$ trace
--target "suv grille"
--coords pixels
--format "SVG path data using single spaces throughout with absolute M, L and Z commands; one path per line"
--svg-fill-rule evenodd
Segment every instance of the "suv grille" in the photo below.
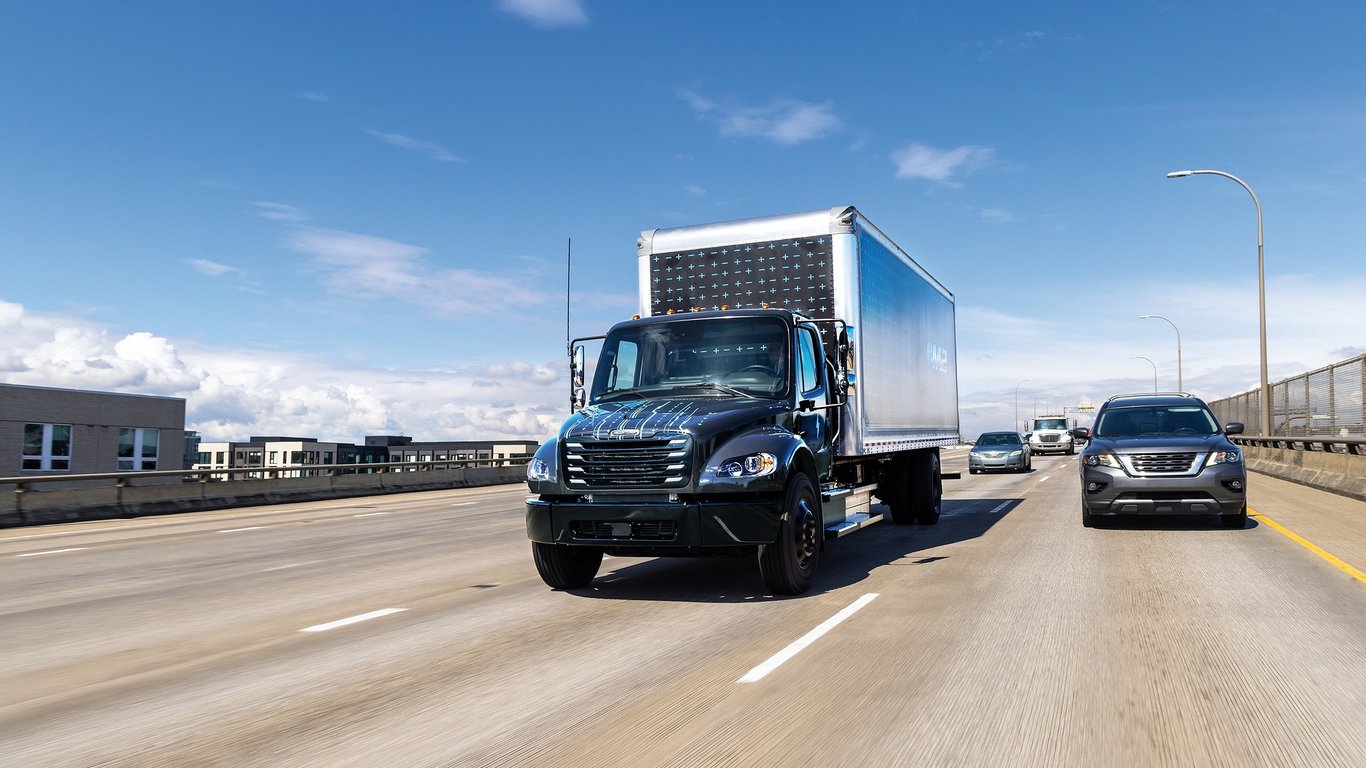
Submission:
M 636 440 L 579 441 L 567 442 L 565 446 L 565 463 L 568 485 L 573 488 L 594 489 L 637 488 L 668 488 L 686 485 L 688 480 L 688 438 L 681 436 L 669 438 Z
M 1129 456 L 1135 471 L 1142 474 L 1190 474 L 1198 453 L 1187 453 L 1136 454 Z

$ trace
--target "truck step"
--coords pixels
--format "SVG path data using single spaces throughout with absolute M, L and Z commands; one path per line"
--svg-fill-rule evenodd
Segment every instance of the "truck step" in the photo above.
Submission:
M 849 516 L 842 522 L 825 527 L 825 539 L 831 539 L 838 538 L 860 529 L 881 521 L 883 517 L 882 513 L 872 514 L 857 513 Z

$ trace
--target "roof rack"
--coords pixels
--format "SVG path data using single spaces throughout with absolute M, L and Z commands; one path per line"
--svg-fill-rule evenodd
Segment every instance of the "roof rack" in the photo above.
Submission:
M 1193 394 L 1186 392 L 1146 392 L 1144 393 L 1133 393 L 1117 394 L 1108 398 L 1107 402 L 1113 401 L 1118 399 L 1131 398 L 1173 397 L 1179 397 L 1194 398 Z

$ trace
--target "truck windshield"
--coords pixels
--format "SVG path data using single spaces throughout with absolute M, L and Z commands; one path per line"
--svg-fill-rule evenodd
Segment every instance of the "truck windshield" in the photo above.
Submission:
M 1058 418 L 1056 419 L 1036 419 L 1034 422 L 1034 430 L 1067 430 L 1066 419 Z
M 737 397 L 781 398 L 788 394 L 789 335 L 787 325 L 775 317 L 738 317 L 728 318 L 682 319 L 676 321 L 631 326 L 611 332 L 604 343 L 592 383 L 591 403 L 608 402 L 629 397 Z

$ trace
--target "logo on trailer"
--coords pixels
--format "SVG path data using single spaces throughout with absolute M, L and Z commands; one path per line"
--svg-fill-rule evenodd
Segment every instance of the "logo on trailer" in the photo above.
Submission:
M 926 355 L 931 368 L 936 371 L 944 373 L 948 372 L 949 351 L 931 342 L 926 344 Z

